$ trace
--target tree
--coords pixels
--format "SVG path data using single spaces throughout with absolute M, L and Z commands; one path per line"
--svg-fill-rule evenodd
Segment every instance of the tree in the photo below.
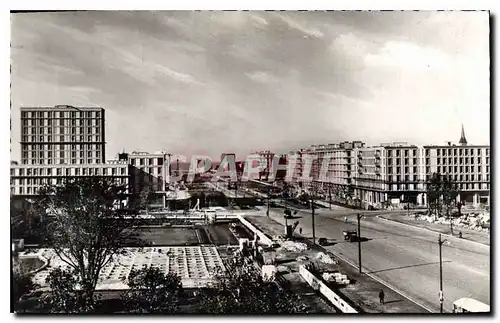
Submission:
M 150 267 L 139 270 L 135 270 L 130 273 L 126 283 L 130 288 L 122 296 L 122 301 L 128 313 L 156 313 L 171 314 L 179 312 L 179 304 L 183 292 L 181 278 L 175 274 L 170 273 L 166 274 L 154 267 Z
M 38 287 L 32 280 L 32 276 L 21 272 L 17 270 L 13 270 L 13 273 L 11 281 L 11 286 L 12 306 L 15 312 L 19 313 L 25 310 L 25 308 L 21 299 L 22 296 L 27 295 L 34 291 Z
M 66 269 L 56 268 L 50 272 L 45 281 L 51 291 L 41 298 L 42 311 L 53 313 L 93 313 L 99 300 L 93 293 L 91 298 L 87 295 L 86 291 L 82 289 L 82 279 L 75 269 Z
M 201 289 L 198 311 L 201 314 L 284 314 L 300 313 L 301 309 L 301 301 L 298 295 L 288 291 L 280 289 L 274 282 L 265 280 L 255 270 L 251 265 L 244 264 L 240 261 L 235 263 L 226 265 L 226 272 L 217 277 L 217 282 L 210 288 Z
M 435 215 L 441 214 L 440 199 L 442 192 L 442 177 L 440 173 L 433 173 L 427 185 L 427 196 L 429 212 L 435 211 Z
M 446 209 L 446 216 L 448 217 L 450 216 L 450 212 L 456 205 L 456 199 L 460 192 L 458 184 L 449 176 L 442 176 L 441 191 L 442 200 L 444 205 Z
M 119 254 L 125 251 L 123 247 L 133 241 L 139 242 L 135 235 L 136 230 L 128 219 L 136 217 L 139 209 L 123 209 L 119 207 L 121 203 L 127 196 L 127 186 L 113 183 L 105 179 L 95 177 L 85 178 L 69 179 L 59 186 L 46 186 L 40 192 L 42 196 L 41 202 L 45 210 L 53 216 L 51 223 L 47 225 L 47 236 L 49 243 L 59 258 L 68 265 L 75 280 L 78 284 L 85 311 L 90 311 L 95 302 L 94 295 L 100 272 L 109 263 Z M 67 272 L 56 272 L 54 278 L 50 281 L 55 281 L 58 274 L 61 278 L 69 279 Z M 143 206 L 146 201 L 138 202 L 135 207 Z M 70 280 L 67 284 L 74 282 Z

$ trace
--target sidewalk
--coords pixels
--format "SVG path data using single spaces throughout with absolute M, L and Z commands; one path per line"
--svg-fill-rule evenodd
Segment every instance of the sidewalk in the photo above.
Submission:
M 393 214 L 387 213 L 378 217 L 388 220 L 405 224 L 426 229 L 432 231 L 443 234 L 451 235 L 450 225 L 448 224 L 430 223 L 426 221 L 420 220 L 416 220 L 412 217 L 405 214 Z M 465 227 L 453 226 L 454 236 L 458 237 L 458 232 L 462 232 L 463 239 L 468 240 L 487 245 L 490 246 L 490 233 L 476 231 Z
M 407 314 L 422 313 L 428 313 L 428 311 L 405 298 L 401 295 L 372 278 L 364 274 L 359 274 L 358 269 L 335 256 L 319 246 L 314 246 L 314 250 L 309 250 L 308 253 L 323 252 L 328 254 L 338 261 L 338 269 L 344 274 L 354 283 L 334 291 L 365 313 L 403 313 Z M 284 235 L 284 230 L 283 225 L 265 216 L 245 216 L 246 219 L 271 238 L 274 235 Z M 386 305 L 379 304 L 378 294 L 381 289 L 384 290 Z M 313 243 L 308 243 L 310 249 Z

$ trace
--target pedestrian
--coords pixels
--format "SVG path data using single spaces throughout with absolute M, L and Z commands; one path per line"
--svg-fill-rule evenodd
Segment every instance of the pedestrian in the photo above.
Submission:
M 302 229 L 300 226 L 299 230 L 299 234 L 302 235 Z
M 385 296 L 384 291 L 381 289 L 379 293 L 380 304 L 384 304 L 384 300 Z
M 345 216 L 344 221 L 345 219 L 345 223 L 347 223 L 347 216 Z
M 459 234 L 459 238 L 462 238 L 462 232 L 460 230 Z

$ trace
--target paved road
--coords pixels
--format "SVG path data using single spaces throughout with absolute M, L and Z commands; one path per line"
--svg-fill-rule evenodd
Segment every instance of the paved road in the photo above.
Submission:
M 374 212 L 363 212 L 367 216 L 362 220 L 361 231 L 361 236 L 370 239 L 362 244 L 362 260 L 363 270 L 395 287 L 404 295 L 409 297 L 420 304 L 434 311 L 439 312 L 438 294 L 439 290 L 439 250 L 437 242 L 438 234 L 386 221 L 375 217 L 383 212 Z M 453 301 L 462 297 L 470 297 L 475 298 L 490 305 L 490 247 L 455 238 L 445 237 L 450 241 L 443 245 L 443 264 L 444 306 L 445 312 L 451 311 Z M 342 234 L 343 229 L 355 229 L 357 224 L 355 215 L 357 211 L 338 207 L 331 211 L 322 209 L 315 218 L 316 228 L 316 238 L 325 237 L 329 239 L 335 239 L 338 243 L 326 247 L 329 251 L 338 254 L 354 264 L 358 264 L 358 243 L 344 242 Z M 303 228 L 303 234 L 312 237 L 312 224 L 310 213 L 298 212 L 297 216 L 302 216 L 299 227 Z M 283 223 L 282 210 L 274 209 L 271 216 L 274 220 Z M 344 223 L 344 218 L 347 214 L 349 223 Z

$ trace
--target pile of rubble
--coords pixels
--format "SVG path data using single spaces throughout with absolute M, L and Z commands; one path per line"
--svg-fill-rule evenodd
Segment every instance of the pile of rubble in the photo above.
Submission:
M 318 252 L 318 253 L 315 258 L 319 261 L 326 264 L 338 264 L 338 262 L 330 257 L 330 256 L 322 252 Z
M 490 212 L 484 212 L 482 213 L 470 213 L 464 214 L 459 217 L 457 217 L 450 219 L 443 217 L 437 217 L 433 214 L 427 215 L 420 215 L 416 214 L 414 215 L 417 220 L 428 221 L 426 222 L 433 223 L 444 224 L 449 225 L 452 220 L 453 225 L 458 227 L 462 227 L 478 231 L 490 232 Z
M 350 284 L 350 281 L 345 274 L 341 274 L 340 272 L 335 272 L 333 273 L 323 273 L 322 277 L 325 281 L 330 282 L 334 282 L 337 284 L 346 285 Z
M 302 252 L 307 250 L 308 248 L 306 244 L 304 243 L 297 242 L 291 241 L 286 241 L 282 243 L 282 248 L 283 248 L 288 251 L 295 252 Z

